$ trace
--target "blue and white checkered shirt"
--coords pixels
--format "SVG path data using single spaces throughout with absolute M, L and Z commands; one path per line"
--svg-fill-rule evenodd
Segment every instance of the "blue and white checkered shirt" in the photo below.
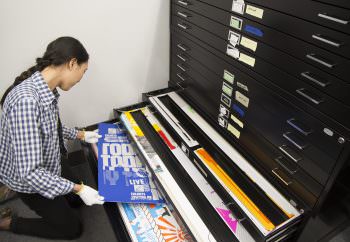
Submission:
M 66 179 L 61 177 L 61 159 L 58 133 L 57 129 L 59 112 L 58 107 L 58 101 L 59 95 L 56 89 L 51 91 L 42 76 L 40 72 L 35 72 L 32 76 L 18 85 L 9 93 L 3 106 L 3 112 L 0 121 L 0 181 L 13 190 L 24 193 L 38 193 L 45 197 L 52 199 L 57 196 L 66 194 L 72 191 L 74 183 Z M 77 130 L 68 128 L 63 126 L 63 136 L 67 139 L 72 139 L 76 138 Z

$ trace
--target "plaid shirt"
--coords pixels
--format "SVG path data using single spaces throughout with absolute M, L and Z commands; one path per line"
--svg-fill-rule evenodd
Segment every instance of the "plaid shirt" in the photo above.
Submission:
M 32 76 L 16 86 L 7 96 L 3 108 L 3 113 L 0 120 L 0 181 L 13 190 L 24 193 L 38 193 L 45 197 L 52 199 L 57 196 L 66 194 L 72 191 L 74 183 L 61 177 L 61 159 L 57 126 L 59 112 L 57 103 L 59 96 L 57 90 L 51 91 L 42 76 L 40 72 L 35 72 Z M 63 125 L 63 136 L 67 139 L 72 139 L 76 138 L 77 130 L 68 128 Z

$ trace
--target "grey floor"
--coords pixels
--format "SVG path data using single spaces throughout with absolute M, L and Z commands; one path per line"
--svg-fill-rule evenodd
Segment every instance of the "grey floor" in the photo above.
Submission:
M 80 215 L 84 226 L 84 231 L 82 235 L 79 239 L 75 240 L 70 240 L 68 241 L 79 242 L 109 242 L 116 241 L 116 239 L 113 231 L 103 207 L 95 205 L 97 206 L 90 206 L 92 207 L 84 206 L 78 209 Z M 13 233 L 4 231 L 0 231 L 0 242 L 43 242 L 50 241 L 65 242 L 68 240 L 50 240 L 42 239 L 35 237 L 26 236 L 13 234 Z M 3 207 L 8 206 L 14 209 L 20 216 L 27 217 L 37 217 L 35 213 L 30 210 L 20 199 L 16 199 L 9 202 L 5 204 L 0 206 L 0 208 Z
M 76 240 L 70 240 L 68 241 L 77 242 L 113 242 L 117 241 L 109 220 L 103 206 L 98 205 L 90 206 L 85 206 L 85 205 L 78 209 L 77 209 L 83 223 L 84 231 L 81 237 Z M 78 152 L 74 153 L 76 154 L 70 155 L 70 163 L 73 174 L 77 174 L 81 181 L 90 186 L 96 187 L 96 184 L 92 175 L 90 167 Z M 16 235 L 12 233 L 4 231 L 0 231 L 0 242 L 50 242 L 55 241 L 62 242 L 66 242 L 66 240 L 49 240 L 20 235 Z M 19 199 L 15 199 L 4 204 L 0 205 L 0 208 L 5 207 L 10 207 L 15 210 L 20 217 L 37 217 L 37 215 L 32 211 Z

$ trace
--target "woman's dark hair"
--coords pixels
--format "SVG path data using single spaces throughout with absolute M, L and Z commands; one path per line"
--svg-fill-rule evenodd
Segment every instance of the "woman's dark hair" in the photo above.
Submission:
M 72 59 L 75 58 L 78 64 L 81 64 L 87 62 L 89 58 L 89 56 L 86 50 L 82 44 L 76 39 L 71 37 L 61 37 L 48 44 L 47 48 L 42 58 L 36 58 L 36 64 L 25 71 L 19 76 L 15 80 L 13 84 L 6 90 L 0 102 L 1 107 L 2 107 L 9 92 L 15 87 L 35 73 L 37 71 L 41 71 L 47 67 L 52 65 L 55 66 L 59 66 L 68 62 Z

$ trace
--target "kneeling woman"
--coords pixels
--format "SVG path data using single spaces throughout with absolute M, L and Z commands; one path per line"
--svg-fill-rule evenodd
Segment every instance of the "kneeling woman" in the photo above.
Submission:
M 88 205 L 103 204 L 103 197 L 99 196 L 97 191 L 88 186 L 77 184 L 61 176 L 61 157 L 66 155 L 67 151 L 64 145 L 64 139 L 81 139 L 87 142 L 97 142 L 99 137 L 97 133 L 79 131 L 62 125 L 59 114 L 58 103 L 59 96 L 57 88 L 67 91 L 80 81 L 88 67 L 89 55 L 81 43 L 72 37 L 60 37 L 48 45 L 45 53 L 42 58 L 37 58 L 36 65 L 23 72 L 7 90 L 1 100 L 1 104 L 3 112 L 0 121 L 0 181 L 19 194 L 20 199 L 41 218 L 23 218 L 6 213 L 0 218 L 0 229 L 9 230 L 15 233 L 55 239 L 72 239 L 78 237 L 81 232 L 81 225 L 79 219 L 63 195 L 74 192 Z

